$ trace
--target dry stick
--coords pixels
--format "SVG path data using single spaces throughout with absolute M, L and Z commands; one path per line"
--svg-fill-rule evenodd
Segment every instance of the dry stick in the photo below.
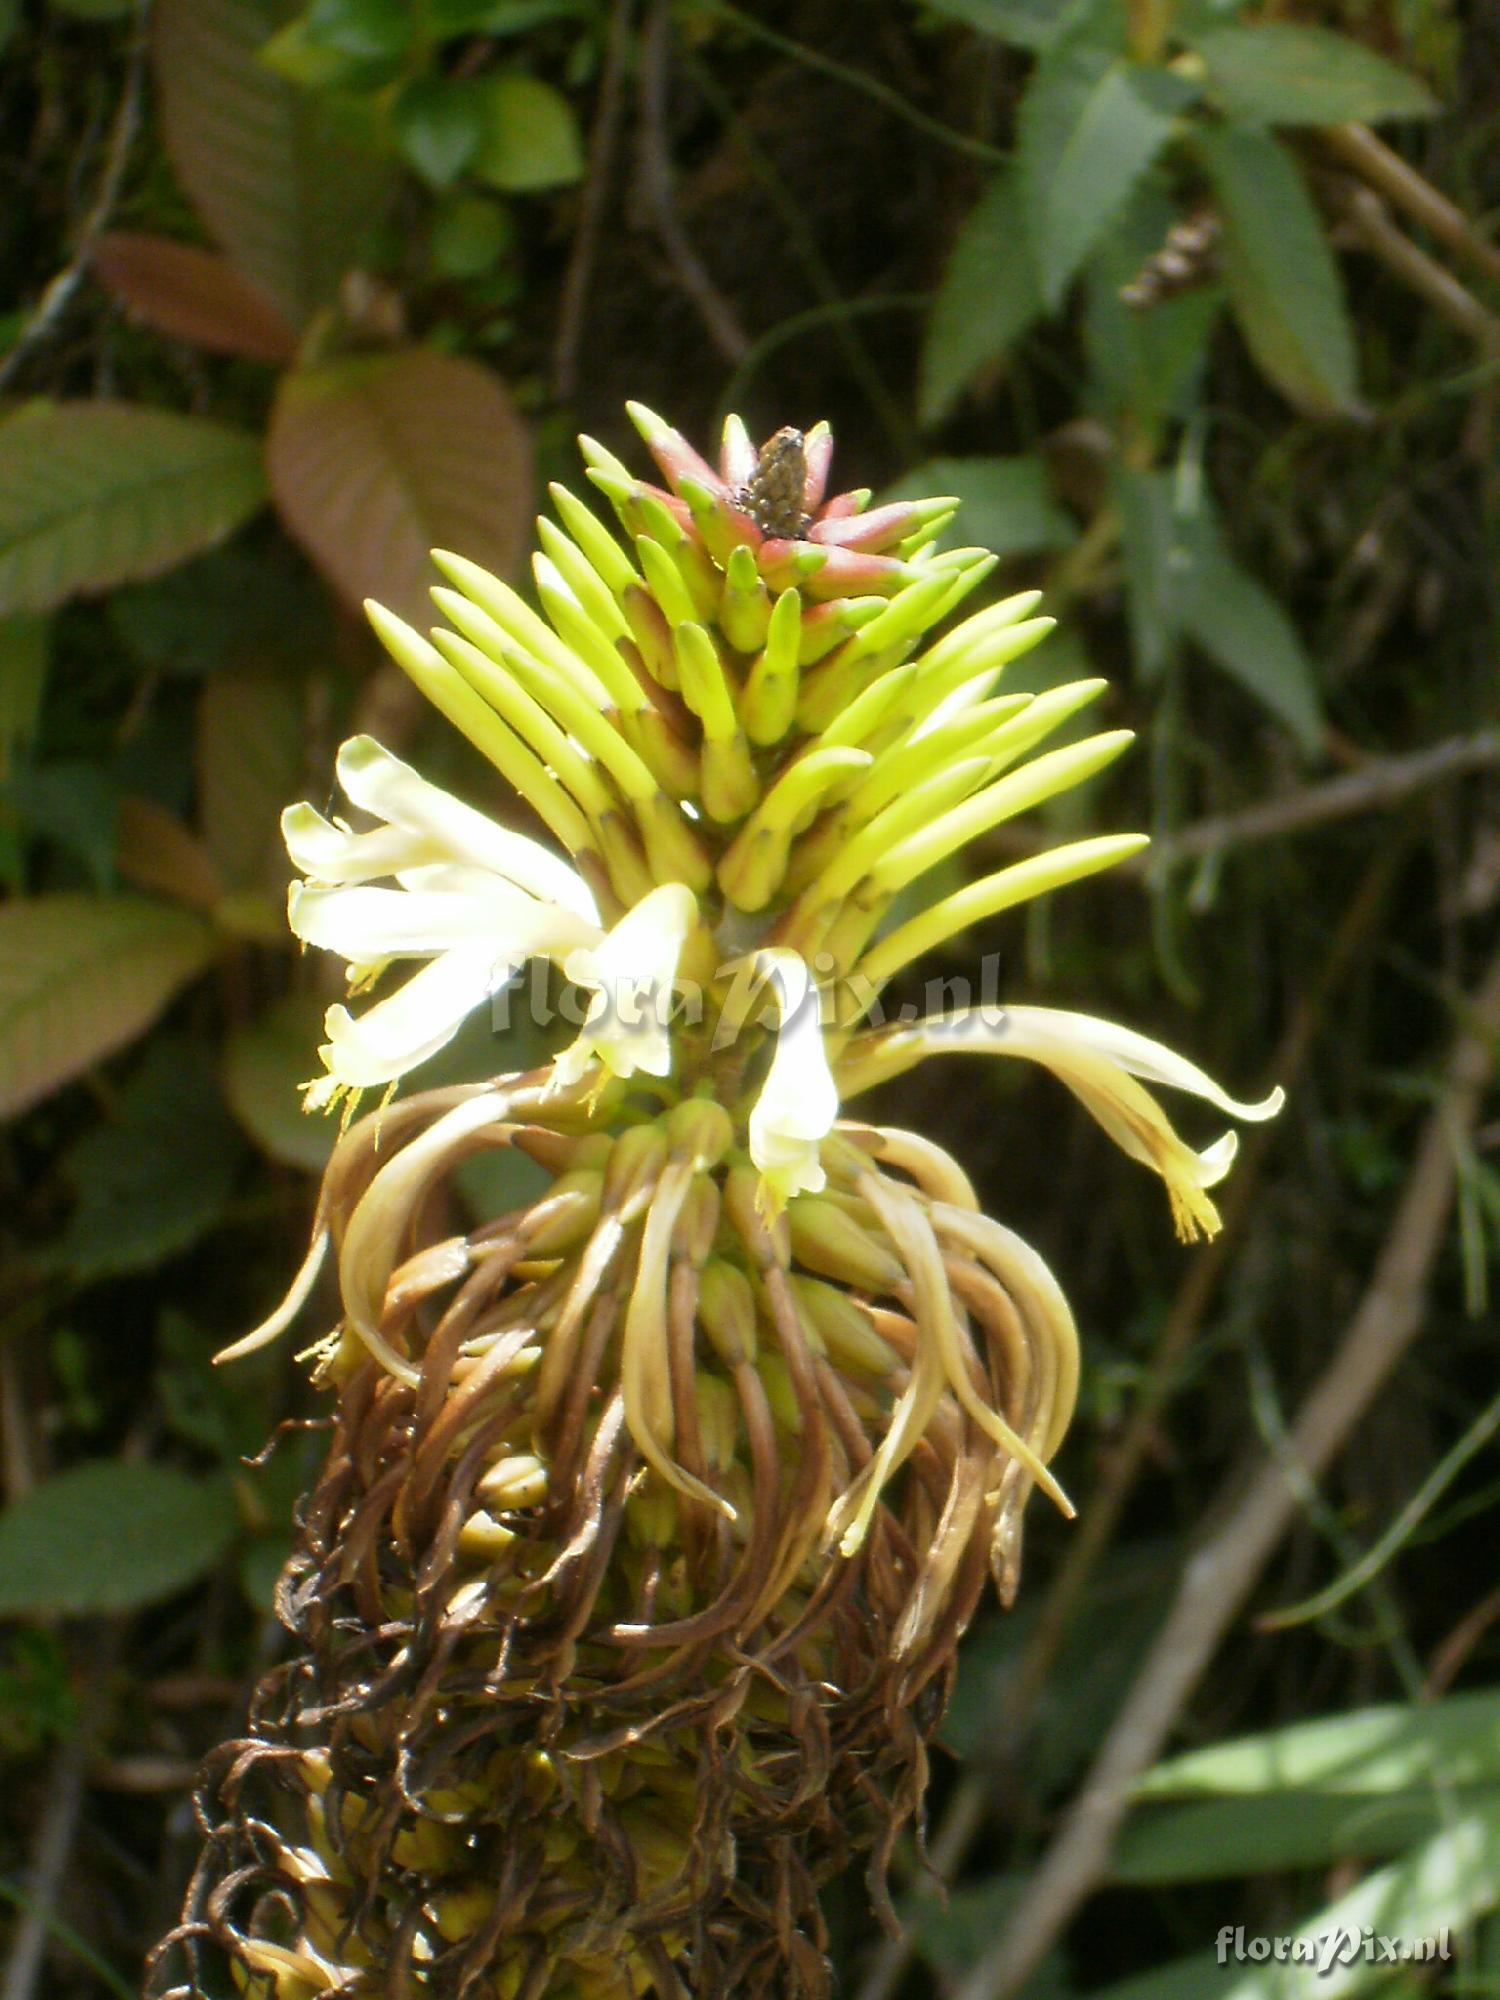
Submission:
M 709 272 L 690 243 L 678 213 L 666 129 L 667 79 L 671 20 L 669 0 L 654 0 L 645 31 L 639 86 L 641 169 L 657 232 L 679 282 L 696 307 L 714 343 L 727 360 L 738 365 L 751 345 L 733 310 L 715 286 Z
M 32 354 L 51 337 L 87 277 L 90 257 L 96 240 L 109 223 L 117 203 L 141 119 L 146 61 L 146 24 L 149 0 L 137 0 L 134 44 L 111 134 L 99 187 L 80 230 L 69 261 L 44 290 L 26 325 L 0 365 L 0 392 L 7 388 Z
M 1394 1218 L 1363 1299 L 1335 1356 L 1304 1402 L 1281 1457 L 1262 1465 L 1245 1490 L 1234 1476 L 1211 1511 L 1224 1522 L 1200 1547 L 1184 1571 L 1172 1608 L 1056 1838 L 1033 1875 L 1013 1921 L 994 1950 L 958 1989 L 955 2000 L 1010 2000 L 1105 1874 L 1135 1781 L 1156 1760 L 1210 1661 L 1252 1589 L 1266 1560 L 1299 1514 L 1300 1495 L 1339 1450 L 1420 1329 L 1427 1285 L 1446 1236 L 1455 1190 L 1457 1144 L 1473 1130 L 1500 1039 L 1500 957 L 1497 953 L 1460 1017 L 1464 1022 L 1449 1059 L 1440 1097 L 1426 1122 Z
M 553 358 L 553 392 L 558 401 L 570 399 L 576 390 L 578 359 L 590 283 L 607 202 L 620 122 L 621 89 L 636 0 L 614 0 L 595 116 L 590 140 L 587 178 L 573 247 L 564 281 Z
M 1021 1657 L 1004 1716 L 1000 1769 L 1015 1759 L 1016 1747 L 1028 1732 L 1057 1657 L 1071 1629 L 1090 1577 L 1109 1547 L 1137 1479 L 1146 1463 L 1158 1420 L 1174 1386 L 1178 1364 L 1202 1321 L 1252 1208 L 1261 1171 L 1273 1142 L 1274 1127 L 1260 1126 L 1250 1135 L 1224 1197 L 1222 1232 L 1196 1254 L 1164 1320 L 1126 1430 L 1088 1498 L 1062 1564 L 1051 1583 Z M 1303 999 L 1269 1067 L 1272 1078 L 1290 1091 L 1303 1071 L 1333 997 L 1382 906 L 1405 842 L 1397 839 L 1374 858 L 1344 916 L 1313 988 Z M 942 1881 L 951 1880 L 990 1815 L 994 1791 L 994 1772 L 966 1773 L 953 1793 L 930 1851 L 933 1870 Z M 890 2000 L 917 1947 L 914 1933 L 884 1943 L 873 1958 L 857 2000 Z
M 1492 279 L 1500 282 L 1500 249 L 1480 234 L 1469 217 L 1363 124 L 1347 124 L 1329 129 L 1320 135 L 1322 144 L 1373 188 L 1405 212 L 1456 255 L 1468 258 Z
M 1385 204 L 1377 194 L 1355 181 L 1346 181 L 1339 195 L 1347 232 L 1355 242 L 1374 254 L 1411 290 L 1427 301 L 1440 316 L 1491 353 L 1500 345 L 1500 323 L 1450 271 L 1411 240 L 1391 219 Z
M 1357 770 L 1239 812 L 1203 819 L 1157 842 L 1138 868 L 1160 869 L 1179 861 L 1307 830 L 1346 817 L 1390 807 L 1413 792 L 1446 779 L 1500 764 L 1500 729 L 1490 729 L 1403 756 L 1374 759 Z

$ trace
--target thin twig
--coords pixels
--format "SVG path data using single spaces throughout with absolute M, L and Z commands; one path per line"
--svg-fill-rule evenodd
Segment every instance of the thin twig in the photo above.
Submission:
M 655 0 L 648 16 L 643 43 L 639 87 L 641 169 L 657 232 L 679 282 L 696 307 L 712 340 L 728 362 L 738 365 L 749 350 L 749 340 L 732 307 L 719 291 L 687 236 L 677 208 L 667 131 L 667 90 L 671 19 L 670 0 Z
M 1029 1880 L 1026 1894 L 998 1945 L 960 1986 L 955 2000 L 1010 2000 L 1103 1877 L 1136 1780 L 1160 1754 L 1209 1662 L 1239 1614 L 1267 1559 L 1299 1514 L 1300 1495 L 1336 1455 L 1421 1328 L 1431 1273 L 1447 1237 L 1456 1184 L 1456 1145 L 1474 1129 L 1500 1037 L 1500 958 L 1497 953 L 1465 1009 L 1437 1102 L 1426 1122 L 1390 1228 L 1363 1298 L 1337 1353 L 1305 1400 L 1282 1457 L 1263 1463 L 1246 1488 L 1236 1474 L 1222 1489 L 1212 1513 L 1223 1522 L 1189 1561 L 1171 1609 L 1056 1839 Z
M 1500 321 L 1445 267 L 1411 240 L 1393 221 L 1381 197 L 1355 180 L 1344 181 L 1339 196 L 1347 231 L 1354 241 L 1372 253 L 1408 288 L 1431 305 L 1435 312 L 1489 353 L 1500 349 Z
M 636 0 L 614 0 L 589 148 L 588 170 L 577 227 L 562 290 L 553 360 L 553 389 L 558 401 L 570 399 L 576 390 L 578 365 L 588 294 L 608 197 L 619 129 L 623 80 Z
M 1354 771 L 1236 813 L 1202 819 L 1155 843 L 1145 864 L 1156 873 L 1181 861 L 1304 831 L 1345 818 L 1391 807 L 1421 789 L 1447 779 L 1500 764 L 1500 729 L 1489 729 L 1403 756 L 1374 759 Z
M 947 147 L 996 164 L 1005 164 L 1011 156 L 999 148 L 958 131 L 925 114 L 898 91 L 874 77 L 781 34 L 726 0 L 703 0 L 710 12 L 734 22 L 742 31 L 810 69 L 818 71 L 876 101 L 899 118 Z
M 46 286 L 23 329 L 0 364 L 0 393 L 8 388 L 28 359 L 51 338 L 87 277 L 93 246 L 113 217 L 141 120 L 146 66 L 148 0 L 137 0 L 133 43 L 96 196 L 82 224 L 68 262 Z
M 1388 198 L 1453 253 L 1473 263 L 1494 280 L 1500 281 L 1500 249 L 1481 235 L 1468 215 L 1361 123 L 1331 127 L 1319 135 L 1322 143 L 1378 192 Z

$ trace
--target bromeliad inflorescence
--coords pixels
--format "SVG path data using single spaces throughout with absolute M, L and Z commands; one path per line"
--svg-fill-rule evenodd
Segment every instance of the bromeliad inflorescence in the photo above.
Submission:
M 1148 1085 L 1179 1087 L 1242 1119 L 1278 1106 L 1234 1104 L 1202 1071 L 1142 1036 L 1083 1015 L 1024 1005 L 879 1026 L 878 993 L 905 965 L 984 918 L 1112 864 L 1142 845 L 1133 834 L 1083 839 L 1005 867 L 892 923 L 894 901 L 976 837 L 1099 772 L 1130 740 L 1119 730 L 1042 748 L 1103 683 L 995 695 L 1003 667 L 1050 629 L 1030 592 L 950 621 L 994 566 L 984 551 L 936 549 L 954 504 L 826 496 L 831 434 L 782 431 L 759 453 L 733 418 L 716 469 L 649 411 L 631 411 L 667 483 L 649 485 L 588 439 L 583 450 L 624 536 L 561 487 L 535 563 L 538 611 L 463 557 L 439 552 L 441 627 L 426 638 L 373 604 L 369 614 L 390 653 L 534 810 L 555 849 L 436 789 L 367 736 L 343 745 L 338 776 L 361 830 L 298 805 L 285 815 L 294 932 L 345 959 L 356 996 L 401 962 L 417 968 L 359 1012 L 331 1007 L 313 1105 L 393 1090 L 529 961 L 547 960 L 587 997 L 577 1038 L 542 1070 L 387 1101 L 348 1130 L 327 1170 L 311 1256 L 285 1306 L 234 1352 L 276 1334 L 308 1299 L 324 1250 L 335 1250 L 343 1315 L 319 1367 L 339 1396 L 335 1438 L 280 1591 L 297 1652 L 261 1686 L 247 1739 L 227 1748 L 203 1799 L 213 1830 L 180 1927 L 156 1961 L 160 1989 L 206 1996 L 226 1962 L 240 1988 L 278 1997 L 395 1992 L 528 2000 L 825 1993 L 818 1887 L 854 1852 L 870 1852 L 877 1900 L 895 1834 L 917 1812 L 956 1645 L 989 1571 L 1011 1597 L 1030 1487 L 1068 1505 L 1047 1467 L 1069 1422 L 1079 1366 L 1072 1316 L 1047 1266 L 979 1205 L 959 1166 L 921 1135 L 840 1119 L 844 1100 L 944 1050 L 1026 1057 L 1054 1071 L 1124 1149 L 1162 1175 L 1184 1236 L 1218 1226 L 1208 1190 L 1230 1167 L 1233 1134 L 1198 1152 L 1177 1135 Z M 553 1176 L 539 1202 L 463 1230 L 446 1195 L 453 1171 L 479 1148 L 520 1148 Z

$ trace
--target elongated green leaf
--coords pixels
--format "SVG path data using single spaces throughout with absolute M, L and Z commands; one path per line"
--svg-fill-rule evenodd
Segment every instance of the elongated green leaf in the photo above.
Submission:
M 1451 1695 L 1429 1706 L 1383 1705 L 1317 1719 L 1191 1752 L 1156 1766 L 1139 1781 L 1136 1795 L 1149 1798 L 1320 1789 L 1345 1793 L 1381 1794 L 1441 1780 L 1454 1786 L 1500 1784 L 1500 1689 Z
M 338 1136 L 336 1120 L 304 1113 L 299 1087 L 320 1070 L 317 1050 L 323 1039 L 323 1004 L 310 996 L 295 995 L 279 1003 L 257 1021 L 232 1033 L 226 1050 L 223 1074 L 225 1093 L 242 1126 L 268 1156 L 284 1164 L 320 1173 Z
M 1357 361 L 1340 274 L 1317 214 L 1295 166 L 1277 141 L 1247 126 L 1228 126 L 1199 134 L 1199 142 L 1222 209 L 1224 266 L 1238 323 L 1257 362 L 1293 403 L 1317 415 L 1349 410 L 1357 396 Z
M 122 1094 L 115 1117 L 89 1131 L 63 1158 L 64 1173 L 77 1192 L 77 1203 L 61 1236 L 42 1253 L 47 1268 L 66 1271 L 76 1282 L 150 1269 L 189 1247 L 223 1218 L 242 1150 L 202 1051 L 182 1039 L 166 1038 L 150 1048 Z
M 370 105 L 302 91 L 260 60 L 260 50 L 282 19 L 276 0 L 158 0 L 153 10 L 153 58 L 165 140 L 177 176 L 212 233 L 245 275 L 257 283 L 299 329 L 321 307 L 333 302 L 345 271 L 359 262 L 366 233 L 382 211 L 390 172 L 373 149 Z
M 1011 45 L 1036 50 L 1044 48 L 1054 39 L 1067 11 L 1055 0 L 924 0 L 931 12 L 956 21 Z
M 204 687 L 199 709 L 197 755 L 199 818 L 207 846 L 220 877 L 231 890 L 274 887 L 283 894 L 290 870 L 279 831 L 281 811 L 300 793 L 304 759 L 304 706 L 296 687 L 282 674 L 252 671 L 216 675 Z
M 982 547 L 1000 555 L 1062 550 L 1077 540 L 1076 523 L 1052 496 L 1045 464 L 1034 454 L 1007 457 L 937 458 L 926 462 L 881 495 L 882 501 L 947 493 L 961 502 L 957 519 L 946 533 L 946 540 Z
M 226 1550 L 237 1528 L 231 1485 L 225 1477 L 198 1479 L 160 1465 L 102 1460 L 74 1468 L 45 1482 L 0 1515 L 0 1616 L 27 1613 L 92 1614 L 133 1609 L 171 1595 L 208 1571 Z
M 214 949 L 213 931 L 189 912 L 141 898 L 62 894 L 11 903 L 0 909 L 0 1117 L 18 1113 L 133 1038 L 153 1021 L 177 990 L 206 966 Z
M 1269 711 L 1285 723 L 1306 752 L 1316 749 L 1322 737 L 1323 722 L 1315 672 L 1291 619 L 1276 598 L 1220 548 L 1197 551 L 1177 593 L 1176 610 L 1181 628 L 1201 650 Z
M 928 322 L 920 364 L 919 413 L 922 423 L 932 425 L 946 414 L 975 375 L 986 366 L 1000 361 L 1041 311 L 1041 301 L 1027 243 L 1019 185 L 1013 169 L 1000 169 L 967 221 L 951 255 Z
M 1355 1857 L 1384 1859 L 1429 1838 L 1447 1822 L 1449 1806 L 1500 1808 L 1500 1791 L 1464 1793 L 1458 1801 L 1431 1785 L 1425 1789 L 1353 1794 L 1296 1789 L 1194 1802 L 1141 1814 L 1129 1822 L 1115 1853 L 1112 1871 L 1117 1879 L 1135 1884 L 1183 1882 L 1246 1877 L 1269 1872 L 1326 1866 Z
M 1026 215 L 1044 302 L 1055 310 L 1069 284 L 1171 134 L 1176 115 L 1196 92 L 1185 80 L 1165 70 L 1127 61 L 1085 36 L 1061 38 L 1041 60 L 1023 101 L 1019 123 L 1019 156 Z
M 268 465 L 275 499 L 288 526 L 347 599 L 356 604 L 369 595 L 423 627 L 431 623 L 429 549 L 455 548 L 494 571 L 514 571 L 528 538 L 532 469 L 530 436 L 498 378 L 472 362 L 420 347 L 390 355 L 349 360 L 287 376 L 276 400 L 268 442 Z
M 96 592 L 128 580 L 152 576 L 219 541 L 257 511 L 266 497 L 259 448 L 253 436 L 217 423 L 165 411 L 105 403 L 29 404 L 0 426 L 0 611 L 47 609 L 78 593 Z
M 1500 1805 L 1492 1801 L 1481 1808 L 1463 1812 L 1411 1853 L 1363 1878 L 1353 1890 L 1317 1912 L 1294 1930 L 1286 1958 L 1254 1962 L 1231 1927 L 1223 1937 L 1221 1952 L 1209 1951 L 1096 1991 L 1089 2000 L 1248 2000 L 1308 2000 L 1308 1995 L 1342 1997 L 1382 1987 L 1402 1966 L 1398 1948 L 1404 1941 L 1410 1964 L 1429 1968 L 1453 1957 L 1456 1933 L 1500 1903 Z M 1364 1946 L 1367 1935 L 1397 1942 L 1395 1962 Z
M 1438 107 L 1425 85 L 1375 52 L 1346 37 L 1317 26 L 1287 22 L 1268 22 L 1252 26 L 1224 26 L 1197 37 L 1193 46 L 1205 65 L 1213 92 L 1232 117 L 1274 125 L 1325 124 L 1431 115 Z

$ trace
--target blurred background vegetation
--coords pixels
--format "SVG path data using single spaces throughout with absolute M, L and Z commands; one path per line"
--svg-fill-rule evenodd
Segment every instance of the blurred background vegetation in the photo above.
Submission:
M 521 577 L 548 479 L 579 481 L 571 434 L 586 429 L 639 462 L 620 404 L 642 398 L 701 441 L 731 407 L 757 432 L 832 419 L 843 483 L 960 494 L 962 539 L 1002 552 L 996 590 L 1041 585 L 1064 622 L 1017 684 L 1104 673 L 1138 750 L 1066 815 L 1157 835 L 1151 860 L 973 935 L 933 975 L 1000 954 L 1003 992 L 1123 1018 L 1184 1048 L 1244 1096 L 1282 1081 L 1289 1109 L 1246 1147 L 1214 1245 L 1178 1248 L 1156 1186 L 1124 1165 L 1045 1078 L 940 1068 L 887 1093 L 886 1115 L 939 1136 L 1064 1277 L 1086 1338 L 1085 1406 L 1060 1467 L 1081 1523 L 1034 1513 L 1021 1604 L 974 1630 L 933 1785 L 934 1852 L 949 1898 L 907 1856 L 904 1944 L 873 1942 L 857 1882 L 832 1910 L 845 1995 L 1222 2000 L 1276 1993 L 1500 1993 L 1500 1601 L 1494 1284 L 1500 1125 L 1483 1092 L 1500 1022 L 1495 560 L 1500 535 L 1500 16 L 1483 0 L 613 0 L 0 0 L 0 1641 L 0 1996 L 131 1994 L 143 1948 L 171 1921 L 195 1846 L 190 1782 L 279 1644 L 269 1594 L 310 1464 L 317 1407 L 289 1350 L 216 1372 L 209 1357 L 269 1308 L 298 1262 L 329 1128 L 298 1114 L 329 974 L 285 935 L 278 809 L 327 794 L 336 743 L 365 726 L 493 811 L 497 785 L 380 661 L 355 606 L 369 592 L 420 621 L 432 542 Z M 1221 1925 L 1264 1936 L 1341 1924 L 1415 1939 L 1448 1925 L 1452 1959 L 1430 1968 L 1359 1958 L 1333 1975 L 1213 1961 Z M 452 1065 L 475 1075 L 537 1053 L 478 1035 Z

